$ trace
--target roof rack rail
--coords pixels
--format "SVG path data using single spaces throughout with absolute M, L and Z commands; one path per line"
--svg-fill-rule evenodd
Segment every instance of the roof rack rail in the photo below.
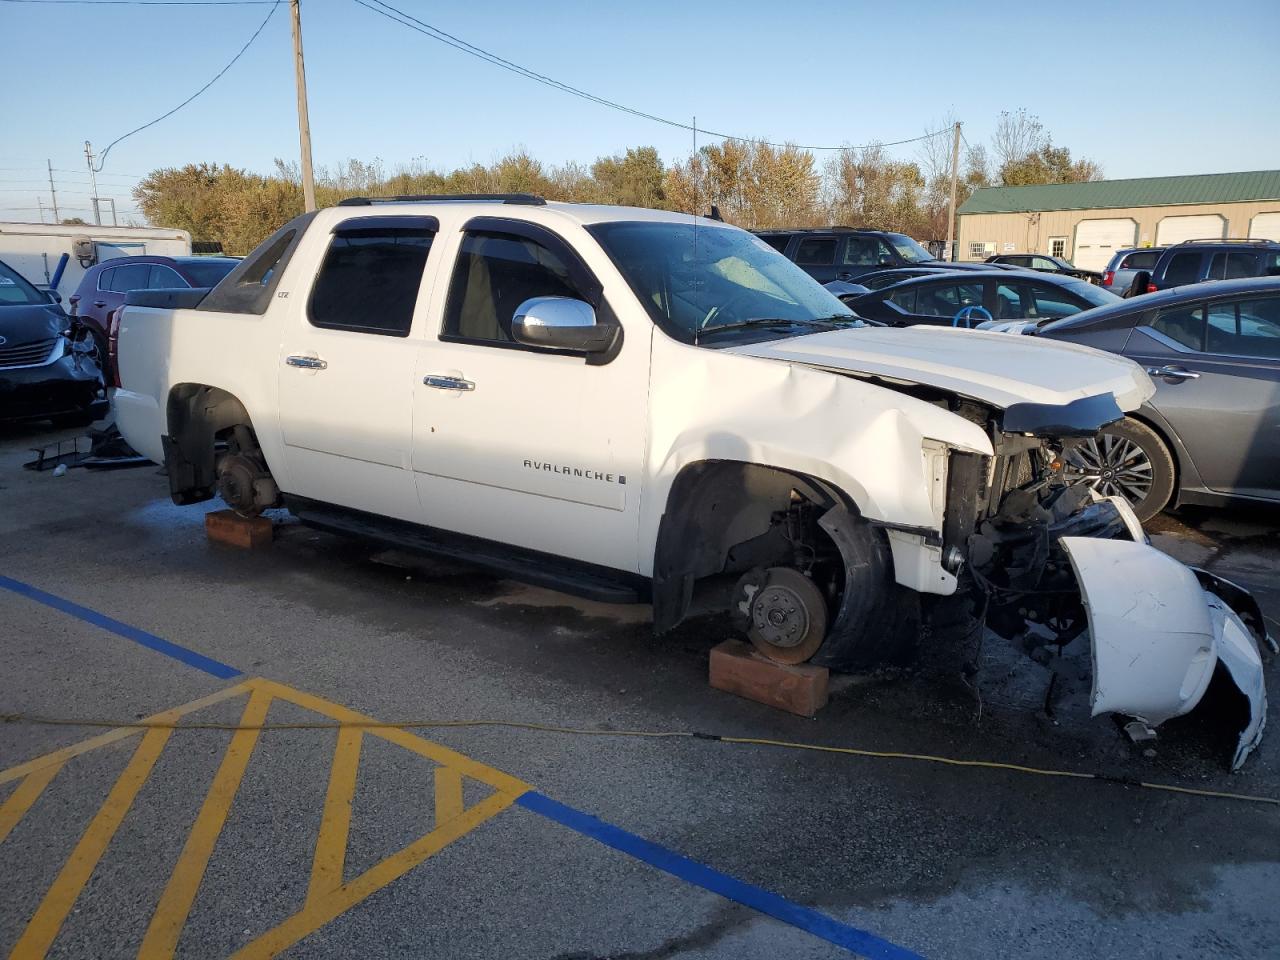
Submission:
M 541 206 L 546 204 L 546 200 L 540 196 L 524 193 L 496 193 L 492 194 L 424 194 L 402 195 L 387 197 L 351 197 L 339 201 L 338 206 L 367 206 L 380 203 L 411 202 L 487 201 L 507 204 Z
M 1229 238 L 1220 237 L 1216 238 L 1196 238 L 1179 241 L 1180 244 L 1208 243 L 1238 243 L 1265 244 L 1273 242 L 1263 238 Z

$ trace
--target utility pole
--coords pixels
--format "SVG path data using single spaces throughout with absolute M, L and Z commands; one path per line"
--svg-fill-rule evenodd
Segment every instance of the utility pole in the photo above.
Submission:
M 310 212 L 317 209 L 313 168 L 304 61 L 300 17 L 300 0 L 290 0 L 297 97 L 297 111 L 300 142 L 302 183 L 304 195 L 305 211 Z
M 950 199 L 945 256 L 946 260 L 955 260 L 953 245 L 955 237 L 956 206 L 959 165 L 959 156 L 961 133 L 961 123 L 957 121 L 954 125 L 950 188 Z
M 85 152 L 90 178 L 91 185 L 92 203 L 96 224 L 101 226 L 101 220 L 96 179 L 96 174 L 93 161 L 93 155 L 90 142 L 85 140 Z
M 58 207 L 51 163 L 51 159 L 47 159 L 48 175 L 52 202 L 53 214 L 55 223 L 61 223 Z

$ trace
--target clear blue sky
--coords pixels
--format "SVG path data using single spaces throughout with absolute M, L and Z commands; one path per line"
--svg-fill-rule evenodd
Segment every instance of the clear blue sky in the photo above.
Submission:
M 917 136 L 954 110 L 972 144 L 987 140 L 1000 110 L 1026 107 L 1040 117 L 1056 142 L 1100 162 L 1108 178 L 1280 168 L 1280 114 L 1272 79 L 1280 62 L 1280 0 L 1178 0 L 1140 5 L 1086 0 L 1052 4 L 860 0 L 831 3 L 549 0 L 545 2 L 390 0 L 425 21 L 543 74 L 639 109 L 735 134 L 811 144 L 852 144 Z M 690 134 L 603 108 L 497 69 L 380 17 L 349 0 L 301 0 L 315 160 L 319 167 L 348 158 L 381 159 L 388 167 L 419 158 L 439 168 L 492 160 L 516 146 L 548 162 L 583 161 L 649 143 L 668 161 L 690 151 Z M 0 103 L 5 119 L 0 147 L 0 219 L 37 219 L 35 194 L 46 156 L 54 160 L 64 211 L 83 212 L 88 191 L 82 141 L 101 146 L 181 102 L 227 63 L 265 16 L 269 6 L 90 6 L 0 2 Z M 194 161 L 218 161 L 267 172 L 275 157 L 294 159 L 298 150 L 288 8 L 285 2 L 245 56 L 219 82 L 178 114 L 113 148 L 99 188 L 126 208 L 133 175 Z

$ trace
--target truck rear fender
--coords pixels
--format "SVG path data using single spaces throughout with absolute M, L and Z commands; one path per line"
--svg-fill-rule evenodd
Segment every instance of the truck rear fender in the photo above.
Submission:
M 167 434 L 162 438 L 172 499 L 176 504 L 189 504 L 211 499 L 215 489 L 215 442 L 218 434 L 239 424 L 254 428 L 248 412 L 239 399 L 225 390 L 203 384 L 183 383 L 174 386 L 169 393 L 167 405 Z

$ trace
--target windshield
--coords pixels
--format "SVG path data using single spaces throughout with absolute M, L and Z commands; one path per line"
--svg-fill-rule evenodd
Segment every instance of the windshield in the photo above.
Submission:
M 924 248 L 911 238 L 901 234 L 887 234 L 886 238 L 901 258 L 908 263 L 931 262 L 937 259 Z
M 240 260 L 232 258 L 219 258 L 201 262 L 192 260 L 182 261 L 182 268 L 196 287 L 213 287 L 233 269 L 237 266 Z
M 665 332 L 688 343 L 717 331 L 741 330 L 746 323 L 758 334 L 787 336 L 842 322 L 858 322 L 855 315 L 811 277 L 761 240 L 740 229 L 667 222 L 618 222 L 592 225 L 588 229 L 604 248 L 650 316 Z
M 0 263 L 0 305 L 25 305 L 46 304 L 50 302 L 48 297 L 42 293 L 7 265 Z

